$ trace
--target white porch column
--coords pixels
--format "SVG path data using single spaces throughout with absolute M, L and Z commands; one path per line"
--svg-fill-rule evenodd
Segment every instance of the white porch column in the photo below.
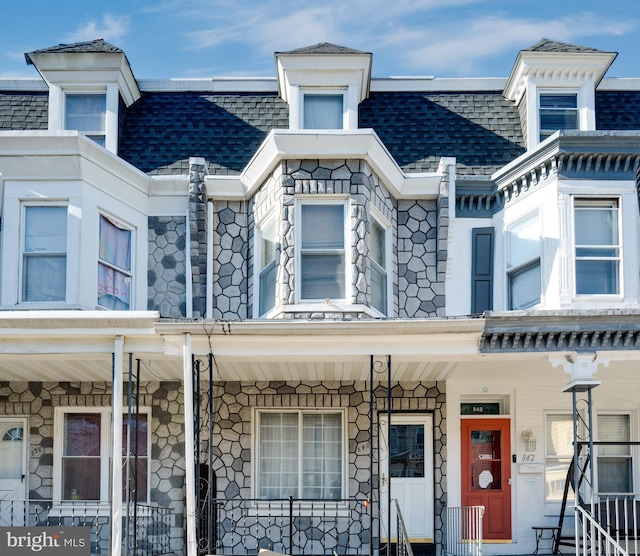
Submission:
M 120 556 L 122 551 L 122 467 L 121 456 L 122 450 L 123 376 L 124 336 L 116 336 L 114 344 L 113 376 L 112 381 L 112 410 L 111 483 L 111 556 Z
M 195 472 L 195 457 L 194 412 L 194 406 L 192 382 L 192 365 L 191 338 L 189 333 L 185 333 L 183 351 L 184 399 L 185 431 L 185 468 L 186 520 L 187 547 L 186 556 L 197 556 L 196 521 Z

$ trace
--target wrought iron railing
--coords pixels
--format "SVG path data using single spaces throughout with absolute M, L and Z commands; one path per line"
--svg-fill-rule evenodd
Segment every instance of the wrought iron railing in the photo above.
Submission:
M 455 556 L 482 556 L 482 537 L 484 506 L 468 506 L 466 507 L 447 507 L 445 510 L 445 553 Z
M 261 548 L 291 555 L 305 554 L 330 555 L 368 554 L 371 540 L 371 525 L 366 501 L 350 499 L 338 500 L 289 499 L 276 500 L 240 499 L 225 500 L 221 499 L 215 500 L 216 515 L 215 519 L 216 531 L 214 547 L 200 546 L 201 554 L 219 554 L 229 556 L 257 553 Z
M 413 550 L 411 546 L 409 538 L 404 522 L 398 501 L 397 499 L 395 500 L 396 512 L 397 539 L 396 556 L 413 556 Z
M 109 554 L 110 544 L 110 503 L 105 501 L 61 501 L 32 499 L 30 500 L 0 500 L 0 526 L 11 527 L 35 526 L 42 527 L 90 527 L 91 556 L 104 556 Z M 130 509 L 128 522 L 123 517 L 123 555 L 128 556 L 159 556 L 172 553 L 176 539 L 171 536 L 176 527 L 172 527 L 175 517 L 170 509 L 147 505 L 137 504 L 135 508 Z M 135 514 L 135 524 L 130 518 Z

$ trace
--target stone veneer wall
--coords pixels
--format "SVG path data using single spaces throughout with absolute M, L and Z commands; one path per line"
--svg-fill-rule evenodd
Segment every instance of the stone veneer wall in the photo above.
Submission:
M 157 216 L 148 218 L 149 256 L 148 269 L 148 310 L 154 310 L 159 311 L 162 317 L 168 317 L 177 318 L 186 316 L 186 217 L 174 216 Z
M 214 302 L 213 313 L 213 318 L 220 319 L 243 319 L 247 318 L 248 265 L 247 260 L 248 238 L 246 207 L 245 202 L 231 201 L 216 201 L 214 206 L 213 258 L 214 262 L 213 297 Z
M 282 240 L 276 247 L 276 255 L 278 262 L 276 300 L 276 307 L 295 305 L 295 196 L 306 196 L 343 195 L 349 198 L 349 216 L 351 224 L 351 237 L 346 238 L 351 248 L 352 282 L 346 295 L 351 303 L 370 306 L 370 271 L 369 260 L 370 238 L 370 218 L 373 206 L 390 223 L 392 258 L 390 266 L 393 270 L 390 278 L 393 284 L 392 315 L 398 314 L 398 285 L 396 272 L 397 240 L 396 202 L 377 176 L 364 160 L 337 160 L 291 160 L 282 162 L 267 179 L 251 201 L 248 213 L 249 243 L 249 286 L 250 292 L 248 314 L 253 317 L 253 276 L 254 272 L 253 233 L 256 224 L 260 225 L 267 215 L 275 214 L 277 225 L 277 236 Z M 279 318 L 369 318 L 357 312 L 350 313 L 319 312 L 286 312 L 278 314 Z
M 0 382 L 0 415 L 28 417 L 28 495 L 30 499 L 53 499 L 54 407 L 79 407 L 94 408 L 111 406 L 111 385 L 106 383 L 72 382 Z M 150 503 L 173 510 L 172 549 L 179 554 L 183 548 L 184 469 L 184 419 L 183 390 L 181 382 L 145 382 L 140 385 L 140 406 L 151 409 Z
M 345 408 L 346 412 L 349 461 L 347 498 L 369 498 L 369 384 L 365 382 L 271 382 L 251 383 L 231 382 L 217 384 L 215 390 L 216 420 L 214 426 L 214 468 L 217 479 L 217 497 L 225 499 L 247 499 L 257 497 L 252 487 L 252 438 L 254 409 L 321 408 Z M 440 544 L 443 538 L 442 508 L 445 504 L 446 454 L 446 396 L 443 383 L 429 382 L 394 383 L 392 387 L 392 411 L 433 413 L 435 498 L 436 502 L 435 523 L 435 543 Z M 387 412 L 387 391 L 385 386 L 379 384 L 376 388 L 375 412 Z M 374 467 L 373 498 L 375 504 L 379 503 L 377 460 Z M 374 434 L 374 454 L 377 459 L 377 434 Z M 361 536 L 359 540 L 368 542 L 368 538 Z

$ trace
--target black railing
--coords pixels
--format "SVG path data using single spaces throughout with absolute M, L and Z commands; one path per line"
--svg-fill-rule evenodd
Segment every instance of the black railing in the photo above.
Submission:
M 293 555 L 368 554 L 371 540 L 371 526 L 366 500 L 345 499 L 341 500 L 289 499 L 276 500 L 239 499 L 215 501 L 216 515 L 216 541 L 215 551 L 204 552 L 229 556 L 255 554 L 262 549 Z
M 35 526 L 42 527 L 90 527 L 91 556 L 107 556 L 110 552 L 110 503 L 105 501 L 61 501 L 37 499 L 29 500 L 0 500 L 0 526 L 11 527 Z M 172 553 L 172 544 L 182 540 L 172 538 L 173 525 L 175 517 L 170 509 L 138 504 L 136 508 L 137 535 L 124 538 L 126 528 L 125 518 L 123 518 L 123 553 L 127 556 L 159 556 Z

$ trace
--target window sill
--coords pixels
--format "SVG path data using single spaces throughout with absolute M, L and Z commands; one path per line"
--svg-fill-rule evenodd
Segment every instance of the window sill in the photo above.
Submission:
M 376 309 L 360 304 L 350 304 L 346 302 L 303 302 L 301 303 L 278 306 L 259 318 L 266 319 L 272 319 L 277 318 L 282 315 L 297 313 L 361 313 L 371 318 L 382 319 L 388 318 Z

